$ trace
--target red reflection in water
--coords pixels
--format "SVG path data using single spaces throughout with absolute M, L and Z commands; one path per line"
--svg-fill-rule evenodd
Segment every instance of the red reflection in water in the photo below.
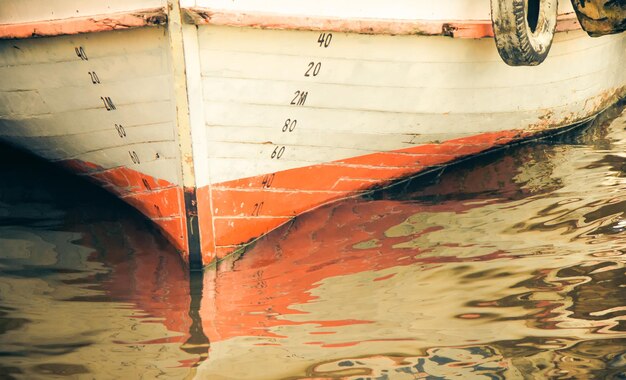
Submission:
M 120 302 L 128 302 L 135 305 L 134 309 L 144 311 L 146 320 L 153 321 L 157 319 L 169 330 L 188 334 L 192 322 L 189 316 L 190 296 L 189 276 L 176 252 L 142 229 L 138 229 L 139 225 L 134 221 L 123 220 L 118 223 L 99 223 L 88 226 L 89 231 L 83 234 L 80 244 L 98 248 L 91 256 L 92 261 L 101 262 L 112 269 L 105 280 L 93 279 L 106 291 L 107 299 Z M 187 339 L 181 336 L 176 338 L 155 339 L 152 343 L 183 342 Z
M 401 203 L 393 201 L 348 201 L 335 206 L 313 212 L 298 219 L 292 225 L 261 241 L 241 259 L 228 268 L 224 265 L 220 267 L 216 278 L 207 277 L 202 305 L 203 322 L 205 330 L 213 340 L 223 340 L 242 335 L 276 337 L 269 329 L 281 325 L 314 324 L 325 327 L 337 326 L 370 322 L 361 320 L 321 320 L 291 321 L 284 317 L 304 313 L 291 306 L 311 302 L 317 299 L 310 292 L 323 280 L 337 276 L 344 276 L 366 271 L 375 271 L 418 263 L 431 263 L 458 262 L 478 259 L 468 258 L 421 256 L 431 249 L 397 249 L 394 245 L 444 228 L 444 226 L 431 226 L 408 237 L 384 237 L 384 231 L 401 223 L 412 215 L 422 212 L 458 212 L 467 207 L 459 203 L 428 206 L 415 203 Z M 372 240 L 376 241 L 373 247 L 365 249 L 354 249 L 355 245 Z M 479 259 L 486 260 L 495 259 L 501 255 L 496 251 Z
M 473 208 L 503 201 L 507 198 L 524 196 L 528 193 L 514 180 L 521 163 L 511 156 L 505 156 L 494 162 L 463 170 L 456 170 L 441 177 L 436 184 L 420 190 L 419 195 L 425 197 L 440 196 L 452 198 L 438 203 L 390 200 L 370 201 L 360 199 L 346 201 L 319 209 L 299 217 L 293 223 L 278 230 L 262 239 L 239 260 L 219 267 L 217 276 L 207 276 L 201 311 L 204 329 L 213 342 L 240 336 L 277 337 L 270 329 L 277 326 L 315 324 L 325 327 L 346 325 L 371 322 L 360 320 L 303 320 L 301 315 L 297 322 L 289 320 L 288 315 L 305 314 L 292 306 L 316 301 L 311 292 L 325 279 L 368 271 L 379 271 L 390 268 L 418 264 L 439 264 L 455 262 L 491 260 L 501 257 L 504 253 L 496 250 L 483 256 L 466 258 L 425 255 L 433 249 L 429 247 L 399 248 L 395 246 L 423 235 L 446 229 L 444 225 L 425 225 L 421 231 L 412 231 L 409 236 L 385 237 L 385 231 L 402 223 L 412 216 L 421 213 L 463 213 Z M 453 196 L 471 194 L 471 204 Z M 391 278 L 393 273 L 374 279 L 380 282 Z M 439 248 L 447 243 L 439 242 Z M 447 246 L 457 246 L 451 242 Z
M 493 163 L 465 171 L 457 171 L 443 177 L 438 184 L 422 191 L 423 196 L 473 193 L 471 203 L 456 199 L 448 199 L 436 204 L 409 201 L 383 200 L 376 201 L 350 200 L 316 210 L 301 217 L 259 241 L 239 259 L 220 265 L 217 273 L 208 269 L 202 278 L 190 277 L 173 251 L 166 254 L 149 234 L 124 226 L 124 245 L 114 238 L 103 242 L 83 242 L 89 245 L 106 247 L 106 256 L 98 258 L 113 268 L 113 273 L 104 286 L 111 298 L 129 301 L 153 318 L 159 318 L 168 330 L 182 333 L 178 338 L 156 339 L 149 343 L 180 342 L 184 351 L 199 353 L 208 348 L 207 336 L 211 343 L 242 336 L 279 337 L 272 329 L 278 326 L 310 324 L 326 327 L 371 323 L 366 320 L 343 319 L 339 320 L 307 320 L 302 318 L 303 312 L 293 307 L 316 300 L 312 292 L 323 280 L 333 277 L 423 263 L 432 265 L 454 262 L 491 260 L 502 257 L 505 252 L 497 251 L 478 257 L 461 258 L 425 255 L 431 248 L 398 248 L 393 246 L 447 228 L 441 225 L 425 225 L 421 231 L 412 231 L 409 236 L 387 237 L 385 231 L 404 222 L 411 216 L 422 213 L 463 213 L 472 208 L 502 201 L 506 197 L 524 196 L 525 191 L 512 179 L 521 163 L 507 156 Z M 384 281 L 393 277 L 394 273 L 378 276 L 373 281 Z M 109 236 L 103 231 L 91 231 L 96 237 Z M 289 315 L 299 315 L 298 321 L 289 320 Z M 346 342 L 339 345 L 353 345 L 359 342 Z M 195 365 L 186 361 L 181 365 Z

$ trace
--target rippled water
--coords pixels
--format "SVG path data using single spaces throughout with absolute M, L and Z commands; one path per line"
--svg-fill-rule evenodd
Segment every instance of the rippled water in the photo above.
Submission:
M 325 379 L 622 379 L 626 376 L 626 113 L 619 106 L 586 128 L 554 140 L 528 144 L 476 159 L 363 199 L 351 200 L 317 210 L 264 238 L 242 256 L 221 263 L 219 272 L 189 277 L 175 253 L 138 214 L 107 194 L 5 147 L 0 158 L 0 378 L 42 378 L 68 376 L 87 378 Z

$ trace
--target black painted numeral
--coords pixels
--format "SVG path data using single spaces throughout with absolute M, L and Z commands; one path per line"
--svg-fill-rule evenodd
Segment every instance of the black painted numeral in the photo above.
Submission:
M 260 213 L 264 204 L 264 202 L 260 202 L 254 204 L 253 210 L 251 214 L 253 216 L 259 216 Z
M 115 124 L 115 128 L 120 138 L 123 138 L 127 136 L 124 127 L 120 124 Z
M 288 118 L 289 119 L 286 119 L 284 124 L 282 128 L 282 132 L 293 132 L 293 130 L 295 130 L 297 124 L 297 120 Z
M 128 152 L 131 159 L 134 164 L 140 164 L 140 160 L 137 153 L 134 151 L 130 151 Z
M 299 91 L 294 92 L 294 97 L 290 103 L 292 105 L 304 105 L 306 101 L 308 95 L 308 91 L 306 92 L 298 90 Z
M 108 111 L 116 110 L 116 107 L 110 97 L 100 97 L 103 102 L 106 109 Z
M 159 206 L 155 204 L 156 205 L 153 205 L 157 213 L 158 217 L 162 217 L 163 215 L 161 211 Z
M 304 75 L 305 77 L 316 76 L 319 74 L 321 67 L 321 62 L 311 62 L 308 64 L 308 68 L 306 71 Z
M 318 42 L 320 47 L 322 47 L 327 48 L 330 44 L 332 40 L 332 33 L 320 33 L 320 34 L 317 41 Z
M 88 59 L 88 58 L 84 49 L 82 46 L 78 46 L 80 47 L 75 47 L 75 52 L 78 57 L 82 60 L 87 61 Z
M 270 188 L 273 182 L 275 177 L 275 173 L 270 174 L 263 176 L 262 187 L 266 189 Z
M 283 155 L 285 151 L 285 146 L 279 147 L 277 145 L 271 155 L 272 160 L 273 159 L 280 159 Z
M 87 73 L 91 76 L 90 77 L 93 85 L 94 84 L 99 84 L 101 83 L 99 78 L 95 71 L 91 71 Z

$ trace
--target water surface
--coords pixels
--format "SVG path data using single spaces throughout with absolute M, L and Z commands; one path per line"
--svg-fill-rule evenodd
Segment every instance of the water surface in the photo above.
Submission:
M 588 126 L 555 139 L 523 145 L 457 165 L 366 198 L 346 201 L 316 210 L 265 237 L 243 255 L 220 264 L 220 271 L 191 276 L 184 270 L 176 253 L 141 216 L 108 194 L 5 146 L 0 156 L 0 378 L 86 378 L 327 379 L 626 379 L 626 113 L 619 106 Z

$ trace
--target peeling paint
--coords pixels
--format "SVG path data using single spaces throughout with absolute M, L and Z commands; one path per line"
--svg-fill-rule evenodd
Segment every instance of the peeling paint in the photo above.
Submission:
M 493 32 L 491 20 L 464 21 L 460 20 L 426 20 L 372 19 L 344 19 L 327 17 L 278 14 L 258 12 L 241 12 L 217 10 L 205 8 L 193 7 L 184 9 L 186 22 L 201 25 L 205 24 L 266 29 L 299 30 L 326 31 L 366 34 L 411 35 L 420 35 L 445 36 L 459 38 L 480 38 L 493 37 Z M 563 32 L 580 28 L 574 13 L 560 14 L 557 31 Z
M 154 8 L 148 9 L 94 16 L 72 18 L 57 20 L 44 20 L 35 22 L 0 25 L 0 39 L 18 39 L 49 36 L 78 34 L 82 33 L 99 32 L 140 27 L 165 25 L 167 22 L 167 15 L 164 8 Z

